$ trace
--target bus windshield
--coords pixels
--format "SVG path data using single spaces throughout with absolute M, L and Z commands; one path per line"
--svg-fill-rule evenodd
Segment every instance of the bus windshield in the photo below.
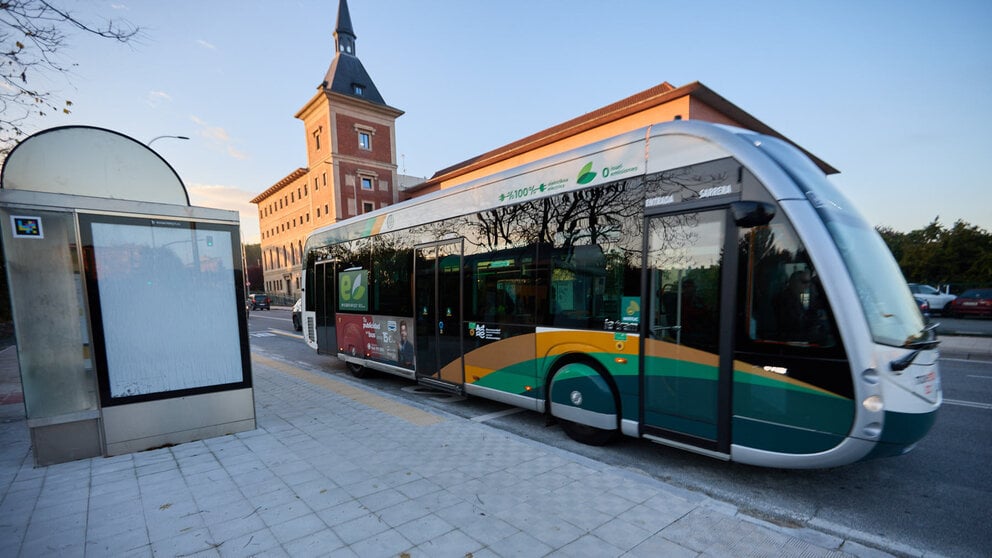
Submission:
M 805 157 L 801 157 L 792 147 L 767 138 L 762 138 L 762 147 L 797 183 L 817 212 L 837 246 L 853 282 L 874 341 L 880 344 L 902 347 L 921 341 L 928 335 L 920 312 L 898 265 L 882 238 L 834 185 L 830 183 L 819 169 Z

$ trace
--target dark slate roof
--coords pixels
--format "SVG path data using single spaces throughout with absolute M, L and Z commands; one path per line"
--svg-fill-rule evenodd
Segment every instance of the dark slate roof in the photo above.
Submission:
M 355 47 L 355 35 L 346 0 L 340 0 L 335 34 L 335 56 L 320 87 L 324 90 L 364 100 L 369 102 L 387 106 L 380 93 L 359 59 Z
M 383 105 L 387 105 L 358 57 L 338 51 L 324 79 L 323 88 L 329 91 Z M 362 86 L 362 94 L 356 94 L 355 85 Z
M 350 17 L 350 12 L 348 8 L 346 0 L 340 0 L 337 18 L 337 23 L 336 32 L 340 34 L 345 33 L 357 38 L 353 29 Z

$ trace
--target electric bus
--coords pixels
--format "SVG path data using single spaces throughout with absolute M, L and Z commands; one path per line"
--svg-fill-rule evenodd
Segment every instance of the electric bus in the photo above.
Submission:
M 673 121 L 643 128 L 320 228 L 308 236 L 304 250 L 303 336 L 310 347 L 343 360 L 356 377 L 375 369 L 440 389 L 490 399 L 551 416 L 572 439 L 602 445 L 625 434 L 723 459 L 768 467 L 823 468 L 907 452 L 930 430 L 941 401 L 936 332 L 927 327 L 900 270 L 880 236 L 801 151 L 785 141 L 738 128 L 695 121 Z

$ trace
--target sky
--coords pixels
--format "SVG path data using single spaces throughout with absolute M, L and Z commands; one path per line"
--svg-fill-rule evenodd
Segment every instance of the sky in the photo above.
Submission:
M 348 0 L 358 55 L 388 105 L 406 112 L 396 120 L 398 173 L 421 177 L 665 82 L 678 86 L 698 81 L 841 171 L 831 178 L 873 224 L 908 233 L 937 219 L 947 227 L 959 219 L 992 232 L 992 185 L 979 164 L 992 158 L 992 2 L 959 0 L 685 1 L 655 0 Z M 36 83 L 73 102 L 71 114 L 33 118 L 26 127 L 30 133 L 65 124 L 110 128 L 144 142 L 166 134 L 190 139 L 161 138 L 152 145 L 183 179 L 194 205 L 239 210 L 244 242 L 259 242 L 258 210 L 249 200 L 306 163 L 304 124 L 293 116 L 314 95 L 333 58 L 337 0 L 55 0 L 79 18 L 93 24 L 119 18 L 142 28 L 139 38 L 125 45 L 72 31 L 60 58 L 74 65 L 69 74 L 41 76 Z

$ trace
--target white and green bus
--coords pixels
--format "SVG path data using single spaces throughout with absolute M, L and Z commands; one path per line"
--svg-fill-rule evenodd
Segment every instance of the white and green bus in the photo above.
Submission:
M 907 452 L 929 431 L 941 401 L 935 334 L 926 325 L 898 267 L 881 238 L 803 153 L 784 141 L 745 130 L 695 121 L 673 121 L 644 128 L 315 230 L 305 242 L 303 336 L 320 353 L 337 356 L 360 378 L 370 369 L 395 374 L 437 388 L 503 402 L 553 416 L 569 436 L 584 443 L 605 444 L 622 433 L 724 459 L 765 466 L 803 468 L 834 466 Z

